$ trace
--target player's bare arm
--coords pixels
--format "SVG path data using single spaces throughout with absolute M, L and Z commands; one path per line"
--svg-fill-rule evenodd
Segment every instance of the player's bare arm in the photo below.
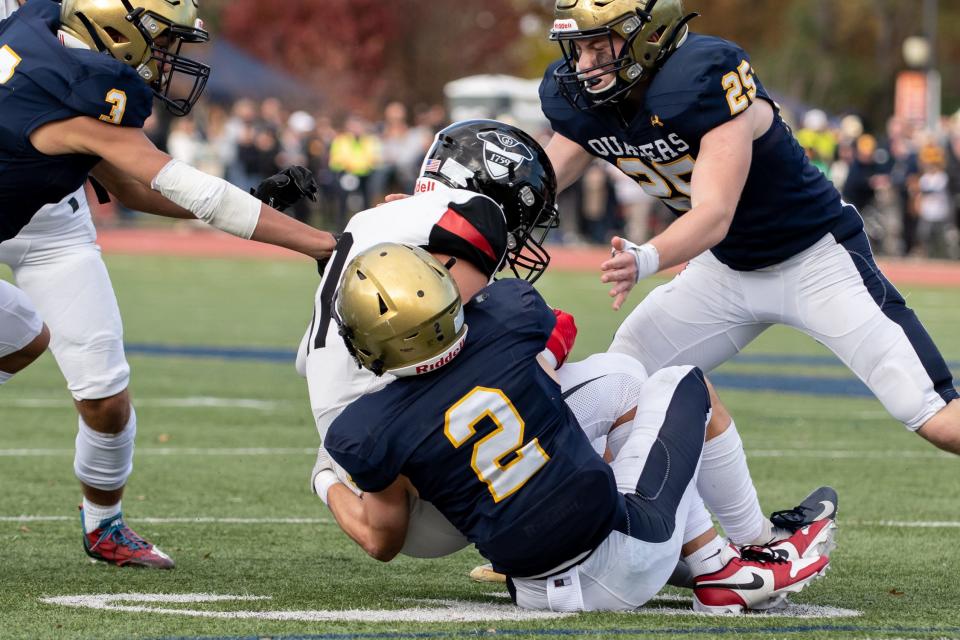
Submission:
M 123 204 L 127 208 L 138 211 L 147 212 L 165 217 L 187 219 L 196 219 L 195 215 L 188 210 L 175 204 L 147 186 L 143 184 L 126 172 L 104 160 L 91 171 L 91 175 L 105 187 L 107 191 Z
M 327 495 L 329 507 L 342 530 L 372 557 L 383 562 L 391 561 L 402 549 L 406 535 L 409 518 L 408 482 L 405 477 L 400 477 L 386 489 L 380 492 L 364 493 L 359 497 L 343 484 L 339 482 L 331 486 Z
M 194 214 L 204 210 L 208 215 L 198 217 L 235 235 L 284 247 L 318 259 L 328 257 L 336 245 L 332 234 L 305 225 L 265 205 L 240 197 L 236 205 L 217 210 L 223 203 L 211 201 L 216 198 L 207 193 L 225 185 L 218 179 L 179 163 L 158 149 L 139 129 L 115 126 L 84 116 L 44 124 L 31 134 L 30 141 L 39 152 L 49 155 L 82 154 L 99 156 L 115 168 L 124 167 L 123 172 L 143 186 L 154 189 L 177 204 L 192 204 L 188 207 Z M 248 195 L 227 184 L 223 196 Z M 148 211 L 162 216 L 171 212 L 167 207 Z M 221 221 L 215 217 L 219 212 Z
M 648 241 L 655 251 L 646 256 L 650 265 L 646 273 L 641 273 L 634 253 L 624 239 L 615 237 L 612 243 L 615 256 L 601 265 L 601 282 L 612 284 L 610 296 L 614 298 L 613 309 L 619 309 L 636 282 L 658 271 L 682 264 L 712 248 L 724 239 L 732 222 L 751 164 L 753 142 L 768 130 L 773 120 L 773 108 L 767 103 L 759 100 L 738 117 L 708 132 L 701 140 L 700 152 L 691 179 L 692 209 L 674 222 L 662 233 Z
M 579 144 L 558 133 L 554 133 L 545 150 L 556 172 L 557 180 L 557 191 L 561 192 L 570 186 L 580 178 L 594 157 Z

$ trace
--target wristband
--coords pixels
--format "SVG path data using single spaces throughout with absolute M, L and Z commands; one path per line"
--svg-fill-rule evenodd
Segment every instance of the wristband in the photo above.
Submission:
M 660 258 L 659 253 L 655 246 L 649 243 L 639 245 L 624 239 L 624 252 L 629 251 L 633 254 L 635 261 L 637 272 L 636 282 L 655 274 L 660 270 Z
M 339 479 L 334 471 L 330 469 L 325 469 L 316 474 L 313 480 L 313 488 L 324 504 L 328 504 L 328 492 L 333 485 L 340 483 Z

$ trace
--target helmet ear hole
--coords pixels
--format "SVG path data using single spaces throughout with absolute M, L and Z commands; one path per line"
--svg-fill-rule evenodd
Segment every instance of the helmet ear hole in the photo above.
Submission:
M 382 297 L 378 293 L 378 299 L 380 315 L 384 315 L 388 312 L 388 308 L 385 302 Z
M 116 44 L 124 44 L 130 42 L 129 38 L 128 38 L 116 29 L 108 26 L 104 28 L 104 31 L 109 38 Z M 128 53 L 127 57 L 132 58 Z

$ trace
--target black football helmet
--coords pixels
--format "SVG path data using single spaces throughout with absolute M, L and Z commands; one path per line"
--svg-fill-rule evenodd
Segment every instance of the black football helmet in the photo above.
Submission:
M 551 259 L 543 244 L 548 232 L 558 224 L 556 201 L 557 183 L 553 167 L 541 145 L 531 136 L 517 127 L 495 120 L 468 120 L 452 124 L 438 133 L 423 162 L 419 177 L 437 181 L 449 187 L 468 190 L 488 196 L 500 205 L 505 212 L 509 233 L 506 263 L 516 276 L 533 282 L 543 273 Z

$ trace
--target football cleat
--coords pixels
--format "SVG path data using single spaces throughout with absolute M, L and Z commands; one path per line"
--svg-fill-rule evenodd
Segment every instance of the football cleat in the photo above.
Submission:
M 92 559 L 119 566 L 138 566 L 162 569 L 174 569 L 174 561 L 166 554 L 131 530 L 125 523 L 120 513 L 115 516 L 101 521 L 97 529 L 89 533 L 84 532 L 83 543 L 85 551 Z M 81 524 L 83 524 L 83 512 L 81 507 Z
M 749 610 L 760 611 L 776 608 L 784 604 L 790 594 L 800 592 L 803 588 L 825 572 L 829 564 L 829 558 L 825 556 L 813 556 L 793 561 L 786 560 L 765 547 L 748 546 L 741 549 L 740 555 L 729 560 L 720 571 L 695 577 L 693 607 L 696 612 L 715 614 L 740 614 Z
M 506 583 L 506 576 L 493 570 L 492 565 L 488 563 L 476 567 L 469 573 L 469 577 L 475 582 L 488 583 L 498 583 L 502 584 Z
M 825 518 L 799 529 L 789 537 L 765 546 L 773 553 L 785 560 L 794 561 L 813 556 L 828 556 L 835 547 L 834 536 L 836 525 L 832 518 Z
M 810 525 L 818 521 L 829 518 L 835 521 L 837 517 L 838 503 L 838 496 L 836 491 L 831 487 L 824 486 L 815 490 L 809 495 L 797 506 L 791 509 L 774 512 L 769 518 L 774 527 L 794 533 L 803 527 Z

